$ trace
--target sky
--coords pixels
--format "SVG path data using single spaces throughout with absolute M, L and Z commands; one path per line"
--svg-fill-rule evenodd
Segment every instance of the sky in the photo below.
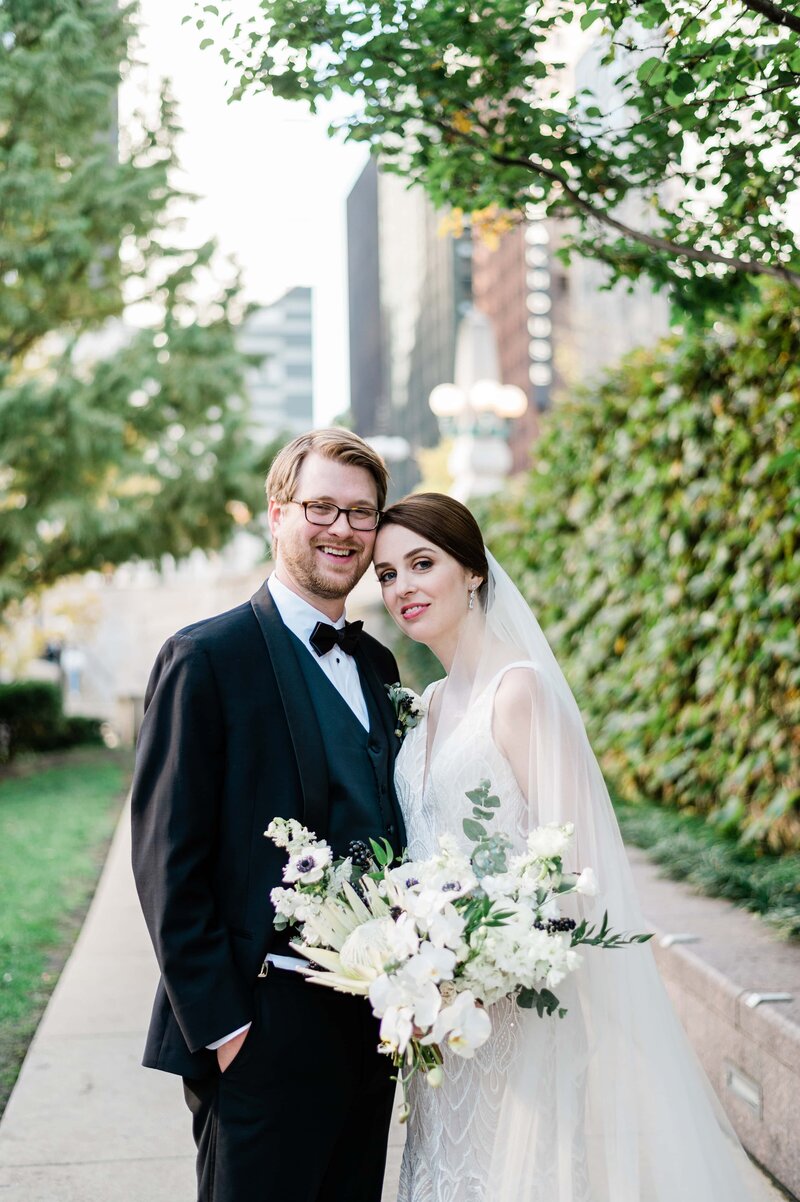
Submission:
M 305 106 L 255 94 L 228 106 L 225 69 L 215 49 L 199 50 L 201 36 L 192 25 L 181 26 L 181 17 L 190 10 L 190 1 L 139 0 L 141 44 L 136 55 L 144 64 L 121 89 L 120 120 L 122 126 L 141 101 L 143 87 L 155 92 L 160 78 L 169 77 L 184 132 L 178 144 L 181 187 L 199 196 L 187 212 L 186 236 L 198 244 L 213 236 L 242 269 L 246 300 L 267 304 L 292 286 L 312 286 L 315 291 L 315 423 L 323 424 L 348 408 L 346 250 L 345 200 L 366 159 L 365 149 L 328 138 L 326 122 L 309 114 Z

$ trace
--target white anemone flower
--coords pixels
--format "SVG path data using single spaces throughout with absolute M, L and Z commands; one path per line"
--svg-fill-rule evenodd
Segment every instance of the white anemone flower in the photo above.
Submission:
M 331 851 L 329 847 L 324 845 L 305 845 L 292 852 L 288 862 L 283 871 L 283 879 L 287 884 L 300 881 L 304 884 L 311 884 L 320 881 L 323 877 L 325 870 L 331 862 Z

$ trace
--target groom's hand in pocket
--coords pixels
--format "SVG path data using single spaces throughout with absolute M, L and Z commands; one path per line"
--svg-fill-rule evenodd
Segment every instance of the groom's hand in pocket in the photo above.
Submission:
M 229 1066 L 238 1054 L 249 1034 L 249 1026 L 248 1029 L 235 1036 L 220 1046 L 216 1051 L 218 1063 L 221 1072 L 224 1073 Z

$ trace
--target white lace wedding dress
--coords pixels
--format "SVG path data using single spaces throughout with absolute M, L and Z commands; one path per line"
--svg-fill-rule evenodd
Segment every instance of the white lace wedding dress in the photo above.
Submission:
M 489 1008 L 493 1034 L 470 1060 L 444 1049 L 444 1083 L 434 1090 L 420 1074 L 412 1079 L 407 1141 L 397 1202 L 754 1202 L 760 1190 L 748 1160 L 682 1028 L 662 981 L 649 943 L 615 951 L 583 946 L 580 967 L 559 984 L 556 991 L 567 1017 L 541 1017 L 505 999 Z M 633 933 L 647 930 L 611 801 L 576 702 L 539 625 L 521 594 L 489 553 L 490 589 L 485 608 L 469 617 L 446 682 L 436 696 L 437 728 L 430 755 L 427 713 L 436 685 L 425 690 L 422 721 L 407 733 L 396 762 L 395 778 L 412 860 L 436 854 L 440 834 L 448 833 L 470 852 L 461 822 L 472 813 L 466 794 L 486 778 L 502 803 L 492 824 L 522 850 L 529 830 L 543 823 L 573 824 L 574 838 L 566 866 L 571 870 L 593 867 L 599 882 L 598 895 L 562 898 L 563 914 L 597 927 L 607 912 L 612 931 Z M 517 771 L 528 771 L 524 790 L 492 736 L 494 700 L 505 672 L 519 667 L 511 693 L 520 712 L 512 733 Z
M 531 1020 L 512 1001 L 505 999 L 490 1008 L 493 1034 L 471 1059 L 463 1059 L 444 1049 L 445 1074 L 442 1085 L 434 1090 L 420 1075 L 411 1080 L 411 1110 L 397 1202 L 485 1202 L 491 1157 L 507 1075 L 514 1058 L 521 1020 Z M 502 802 L 492 827 L 509 835 L 521 851 L 527 834 L 528 810 L 509 764 L 492 739 L 492 705 L 500 676 L 485 690 L 469 716 L 438 751 L 425 780 L 428 727 L 426 716 L 407 733 L 396 762 L 395 783 L 406 826 L 408 851 L 411 859 L 423 859 L 438 852 L 438 835 L 447 832 L 456 837 L 468 853 L 472 848 L 462 829 L 462 820 L 471 815 L 471 806 L 465 794 L 487 778 Z M 435 683 L 422 694 L 426 715 Z

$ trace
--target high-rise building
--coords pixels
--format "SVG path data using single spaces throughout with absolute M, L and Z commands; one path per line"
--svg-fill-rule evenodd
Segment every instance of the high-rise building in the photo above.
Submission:
M 381 433 L 385 426 L 389 405 L 381 313 L 378 215 L 378 172 L 376 159 L 370 158 L 347 198 L 347 248 L 349 316 L 350 413 L 354 431 L 363 436 Z
M 305 287 L 295 287 L 271 304 L 255 309 L 243 323 L 239 341 L 240 349 L 250 355 L 258 356 L 261 361 L 247 369 L 247 387 L 251 405 L 252 426 L 255 437 L 266 443 L 281 435 L 292 437 L 313 426 L 313 350 L 312 289 Z
M 437 423 L 427 404 L 430 393 L 437 384 L 452 380 L 457 323 L 471 299 L 471 243 L 468 235 L 457 239 L 439 234 L 440 219 L 420 187 L 411 187 L 397 175 L 381 173 L 373 161 L 368 162 L 348 198 L 348 246 L 351 410 L 357 433 L 401 434 L 415 447 L 434 445 L 439 436 Z

